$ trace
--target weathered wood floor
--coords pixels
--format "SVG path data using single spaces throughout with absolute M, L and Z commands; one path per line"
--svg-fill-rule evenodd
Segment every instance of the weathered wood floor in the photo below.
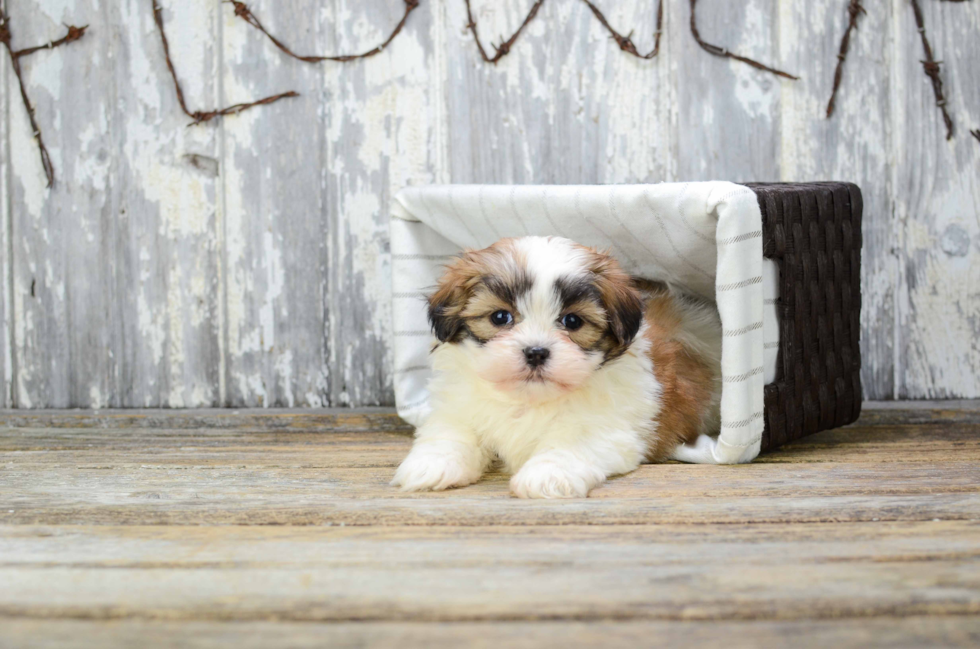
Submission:
M 588 501 L 526 502 L 508 497 L 506 476 L 493 475 L 475 487 L 440 494 L 402 495 L 386 484 L 411 442 L 408 430 L 389 413 L 0 413 L 0 647 L 181 647 L 514 646 L 716 645 L 739 646 L 980 646 L 980 411 L 975 403 L 951 409 L 871 409 L 855 427 L 815 436 L 742 467 L 651 465 L 600 488 Z

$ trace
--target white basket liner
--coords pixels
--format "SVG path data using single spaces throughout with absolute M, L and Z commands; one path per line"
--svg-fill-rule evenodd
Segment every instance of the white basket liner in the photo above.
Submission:
M 716 301 L 723 325 L 721 431 L 718 440 L 703 436 L 696 445 L 679 447 L 674 458 L 689 462 L 722 464 L 752 461 L 758 454 L 763 429 L 764 385 L 774 374 L 779 335 L 774 304 L 778 282 L 774 263 L 763 264 L 760 208 L 751 189 L 729 182 L 713 182 L 602 186 L 547 186 L 455 185 L 408 188 L 397 194 L 392 202 L 391 239 L 393 261 L 394 385 L 398 414 L 411 424 L 419 426 L 429 414 L 427 383 L 430 376 L 428 354 L 434 341 L 426 316 L 424 295 L 432 289 L 450 258 L 465 248 L 483 248 L 504 237 L 531 235 L 558 235 L 611 252 L 629 273 L 652 279 L 665 280 Z

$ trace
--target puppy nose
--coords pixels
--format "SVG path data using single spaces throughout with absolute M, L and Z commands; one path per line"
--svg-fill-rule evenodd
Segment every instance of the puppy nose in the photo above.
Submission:
M 539 346 L 537 347 L 528 347 L 523 350 L 528 364 L 533 368 L 535 368 L 544 364 L 550 355 L 550 349 Z

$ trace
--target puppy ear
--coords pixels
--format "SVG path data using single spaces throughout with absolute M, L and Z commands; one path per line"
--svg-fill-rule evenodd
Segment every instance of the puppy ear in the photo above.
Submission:
M 462 314 L 480 276 L 476 261 L 476 252 L 466 251 L 449 265 L 437 285 L 436 291 L 428 299 L 428 318 L 434 333 L 441 342 L 459 342 L 464 332 L 464 321 Z
M 643 315 L 643 303 L 641 295 L 634 286 L 632 279 L 620 266 L 616 259 L 594 250 L 590 269 L 595 278 L 595 283 L 604 307 L 608 313 L 610 330 L 618 345 L 625 348 L 633 341 L 642 323 Z

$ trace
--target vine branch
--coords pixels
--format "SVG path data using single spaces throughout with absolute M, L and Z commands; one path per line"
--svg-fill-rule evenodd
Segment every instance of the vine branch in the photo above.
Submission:
M 943 84 L 940 74 L 940 62 L 935 60 L 931 46 L 926 34 L 923 15 L 918 0 L 911 0 L 913 10 L 918 31 L 920 35 L 926 59 L 921 61 L 925 73 L 931 81 L 937 105 L 941 111 L 947 132 L 946 140 L 950 140 L 953 136 L 953 123 L 946 106 L 947 102 L 943 90 Z
M 788 79 L 794 80 L 798 80 L 798 77 L 783 71 L 768 66 L 757 61 L 734 53 L 724 48 L 705 42 L 701 37 L 697 28 L 696 9 L 697 0 L 690 0 L 691 13 L 690 20 L 690 27 L 692 35 L 701 48 L 713 55 L 740 61 L 758 69 L 769 72 Z
M 621 50 L 638 58 L 648 60 L 657 56 L 659 52 L 662 32 L 663 16 L 663 0 L 659 0 L 656 20 L 655 37 L 655 43 L 653 49 L 646 54 L 640 54 L 631 39 L 633 31 L 628 34 L 624 35 L 617 31 L 610 25 L 602 12 L 589 0 L 582 0 L 590 9 L 596 18 L 610 34 L 612 38 L 616 41 Z
M 401 19 L 390 34 L 381 44 L 370 50 L 359 54 L 321 55 L 298 55 L 288 46 L 269 32 L 245 3 L 238 0 L 224 0 L 234 6 L 234 14 L 262 33 L 281 51 L 292 58 L 309 63 L 316 63 L 327 61 L 346 62 L 370 57 L 380 53 L 396 38 L 405 25 L 411 12 L 419 6 L 420 0 L 403 0 L 405 4 L 405 10 Z
M 860 0 L 850 0 L 848 7 L 849 19 L 849 23 L 841 40 L 839 51 L 837 56 L 838 60 L 835 71 L 832 92 L 826 110 L 826 117 L 830 118 L 834 111 L 836 98 L 842 78 L 844 64 L 848 53 L 851 34 L 857 27 L 857 22 L 859 15 L 867 13 L 862 5 Z
M 160 35 L 167 67 L 173 80 L 179 105 L 184 113 L 193 120 L 189 125 L 195 125 L 207 122 L 215 118 L 231 114 L 236 114 L 257 106 L 270 104 L 285 98 L 300 96 L 297 92 L 291 91 L 263 98 L 252 102 L 235 104 L 230 106 L 209 111 L 191 111 L 186 102 L 183 91 L 170 55 L 169 44 L 165 31 L 161 8 L 157 0 L 152 0 L 153 16 Z
M 485 62 L 495 64 L 502 58 L 508 54 L 512 45 L 516 42 L 525 28 L 536 16 L 540 8 L 543 4 L 545 0 L 536 0 L 534 4 L 517 30 L 505 41 L 501 35 L 501 43 L 497 45 L 490 44 L 496 51 L 492 57 L 487 54 L 479 35 L 476 22 L 473 16 L 470 0 L 465 0 L 468 21 L 467 27 L 472 33 L 482 58 Z
M 19 50 L 14 50 L 12 46 L 12 33 L 10 27 L 11 19 L 0 6 L 0 39 L 10 56 L 11 66 L 17 79 L 22 102 L 27 112 L 33 136 L 37 142 L 42 165 L 49 188 L 53 187 L 55 182 L 55 171 L 48 151 L 44 143 L 41 131 L 36 118 L 35 110 L 30 101 L 20 64 L 20 59 L 42 50 L 49 50 L 78 40 L 84 36 L 88 26 L 79 27 L 67 25 L 67 35 L 62 38 L 40 46 L 26 48 Z

